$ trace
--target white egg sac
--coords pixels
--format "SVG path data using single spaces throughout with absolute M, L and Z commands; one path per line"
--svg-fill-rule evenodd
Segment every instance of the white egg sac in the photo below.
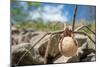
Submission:
M 63 55 L 67 57 L 74 56 L 76 54 L 78 47 L 75 42 L 72 38 L 73 37 L 64 37 L 64 38 L 60 44 L 59 42 L 59 50 L 61 53 Z

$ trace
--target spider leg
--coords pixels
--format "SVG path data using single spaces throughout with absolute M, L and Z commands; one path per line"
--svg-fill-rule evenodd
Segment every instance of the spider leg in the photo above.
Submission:
M 79 31 L 81 29 L 86 28 L 95 35 L 96 33 L 89 28 L 88 26 L 84 25 L 81 26 L 76 29 L 75 30 L 75 31 Z
M 91 35 L 90 37 L 87 33 L 83 32 L 74 32 L 75 34 L 79 34 L 87 36 L 95 45 L 96 43 L 91 37 Z
M 17 63 L 17 65 L 20 63 L 23 58 L 28 52 L 29 51 L 33 49 L 33 47 L 37 45 L 42 39 L 48 35 L 48 33 L 45 33 L 47 34 L 43 34 L 45 35 L 39 39 L 31 48 L 22 55 Z

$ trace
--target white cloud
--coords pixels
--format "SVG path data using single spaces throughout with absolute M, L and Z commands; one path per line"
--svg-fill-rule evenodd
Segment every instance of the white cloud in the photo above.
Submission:
M 48 5 L 46 6 L 45 6 L 34 11 L 33 12 L 31 15 L 32 15 L 32 19 L 36 19 L 41 18 L 44 20 L 42 21 L 59 21 L 64 22 L 68 20 L 66 17 L 67 13 L 68 15 L 67 10 L 65 14 L 64 14 L 62 10 L 64 6 L 65 5 L 52 6 L 53 5 Z M 41 10 L 42 9 L 44 10 Z M 41 13 L 41 14 L 40 15 L 40 13 Z
M 32 15 L 32 19 L 36 19 L 41 17 L 39 13 L 40 12 L 34 11 Z
M 55 14 L 48 14 L 44 13 L 43 16 L 44 21 L 60 21 L 64 22 L 68 20 L 65 18 L 65 16 L 60 16 L 62 15 L 57 13 Z
M 39 18 L 41 18 L 40 11 L 41 13 L 41 9 L 39 8 L 37 9 L 32 12 L 30 12 L 30 17 L 34 20 L 35 18 L 35 20 Z

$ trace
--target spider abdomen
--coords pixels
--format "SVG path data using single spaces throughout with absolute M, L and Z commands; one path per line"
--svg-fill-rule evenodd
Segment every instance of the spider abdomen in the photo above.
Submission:
M 76 54 L 78 47 L 72 37 L 66 36 L 68 37 L 64 37 L 62 41 L 59 45 L 59 50 L 62 54 L 63 55 L 67 57 L 72 56 L 74 56 Z

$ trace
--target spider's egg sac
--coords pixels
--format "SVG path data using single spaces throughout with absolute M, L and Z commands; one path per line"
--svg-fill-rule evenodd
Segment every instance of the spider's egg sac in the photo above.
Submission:
M 75 41 L 71 38 L 73 37 L 64 37 L 64 38 L 60 44 L 59 42 L 59 50 L 61 53 L 63 55 L 67 57 L 74 56 L 76 54 L 78 47 L 75 43 Z M 62 43 L 62 44 L 61 45 L 61 43 Z

